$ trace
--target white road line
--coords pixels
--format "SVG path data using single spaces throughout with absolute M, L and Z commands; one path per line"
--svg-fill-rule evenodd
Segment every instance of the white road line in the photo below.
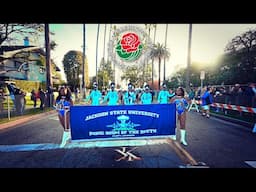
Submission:
M 251 166 L 251 167 L 256 168 L 256 161 L 245 161 L 245 163 L 246 163 Z
M 55 120 L 59 121 L 58 117 L 51 117 L 48 119 Z
M 128 146 L 143 146 L 152 144 L 161 144 L 165 143 L 161 140 L 157 143 L 157 141 L 150 143 L 149 141 L 151 140 L 127 140 L 121 141 L 91 141 L 83 142 L 71 141 L 71 143 L 67 143 L 64 147 L 61 147 L 60 144 L 49 143 L 29 144 L 9 145 L 0 145 L 0 152 L 5 152 L 24 151 L 32 151 L 43 150 L 62 149 L 80 148 L 84 148 L 103 147 L 109 147 Z
M 0 152 L 6 152 L 23 151 L 29 151 L 42 150 L 46 150 L 55 149 L 59 148 L 59 144 L 47 143 L 44 143 L 40 144 L 28 144 L 12 145 L 0 145 Z

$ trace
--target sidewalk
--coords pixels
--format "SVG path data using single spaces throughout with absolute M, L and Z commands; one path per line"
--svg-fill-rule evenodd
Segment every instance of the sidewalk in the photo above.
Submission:
M 0 123 L 0 130 L 7 128 L 9 128 L 13 127 L 17 125 L 19 125 L 28 121 L 31 120 L 37 119 L 44 116 L 55 113 L 57 112 L 53 109 L 53 110 L 45 112 L 44 112 L 37 114 L 29 115 L 25 113 L 27 112 L 24 112 L 24 115 L 16 116 L 11 116 L 11 120 L 8 122 L 4 123 Z M 8 118 L 7 111 L 5 115 L 5 117 Z M 18 119 L 12 120 L 12 117 L 13 119 L 14 117 Z M 25 109 L 27 110 L 31 109 L 30 107 L 29 109 Z

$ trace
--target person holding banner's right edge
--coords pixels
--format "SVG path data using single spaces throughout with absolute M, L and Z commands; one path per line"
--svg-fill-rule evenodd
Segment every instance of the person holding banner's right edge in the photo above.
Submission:
M 172 98 L 171 99 L 171 103 L 175 103 L 176 104 L 176 108 L 178 119 L 180 123 L 180 141 L 183 145 L 187 146 L 188 145 L 186 141 L 186 112 L 188 108 L 190 102 L 188 98 L 185 98 L 185 92 L 183 88 L 182 87 L 178 87 L 176 91 L 176 95 Z M 176 136 L 172 139 L 176 140 Z M 176 130 L 175 133 L 176 135 Z

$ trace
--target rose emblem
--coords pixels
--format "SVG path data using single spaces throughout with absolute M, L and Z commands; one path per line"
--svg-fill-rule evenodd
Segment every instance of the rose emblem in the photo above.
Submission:
M 116 47 L 116 51 L 120 58 L 126 61 L 133 61 L 137 59 L 138 59 L 141 54 L 142 49 L 143 47 L 140 40 L 138 35 L 134 33 L 127 33 L 122 36 L 121 40 L 119 40 Z

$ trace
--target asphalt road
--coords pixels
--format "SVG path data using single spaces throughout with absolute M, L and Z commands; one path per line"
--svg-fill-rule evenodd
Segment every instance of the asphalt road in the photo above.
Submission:
M 186 165 L 194 161 L 203 163 L 202 167 L 219 168 L 252 168 L 245 161 L 256 162 L 256 153 L 255 149 L 256 143 L 256 134 L 252 133 L 251 129 L 212 117 L 208 119 L 195 112 L 189 112 L 187 116 L 187 138 L 188 146 L 181 146 L 178 141 L 157 140 L 153 141 L 134 141 L 133 146 L 122 144 L 115 146 L 104 147 L 97 145 L 80 144 L 73 143 L 64 148 L 59 147 L 62 136 L 62 128 L 59 123 L 56 114 L 48 115 L 36 120 L 32 120 L 14 127 L 0 130 L 0 167 L 3 168 L 64 168 L 173 168 L 194 167 Z M 125 157 L 129 151 L 132 155 Z M 176 137 L 179 138 L 179 130 Z
M 252 133 L 252 129 L 239 125 L 232 123 L 213 117 L 207 118 L 202 116 L 196 112 L 189 112 L 187 122 L 188 140 L 189 145 L 185 149 L 194 157 L 197 162 L 202 162 L 206 163 L 209 167 L 214 168 L 248 168 L 253 166 L 248 165 L 245 161 L 256 161 L 256 152 L 255 148 L 256 144 L 256 134 Z
M 0 132 L 0 167 L 3 168 L 177 168 L 186 166 L 190 162 L 180 151 L 177 153 L 179 146 L 170 140 L 162 139 L 129 141 L 133 145 L 129 146 L 124 142 L 118 141 L 120 144 L 113 144 L 109 147 L 103 146 L 103 142 L 75 143 L 68 144 L 65 148 L 60 148 L 63 130 L 59 123 L 56 113 L 36 120 L 29 121 L 24 124 L 18 125 L 12 128 L 2 129 Z

